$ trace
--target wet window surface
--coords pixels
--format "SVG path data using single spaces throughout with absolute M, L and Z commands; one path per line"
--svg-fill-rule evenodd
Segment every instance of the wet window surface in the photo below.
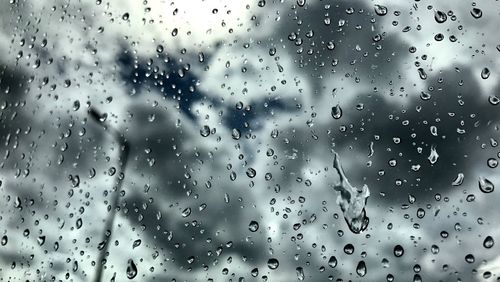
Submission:
M 498 33 L 500 3 L 492 1 L 355 1 L 285 0 L 203 1 L 4 0 L 0 4 L 0 281 L 459 281 L 500 281 L 500 227 L 500 167 L 500 96 L 499 92 L 500 40 Z

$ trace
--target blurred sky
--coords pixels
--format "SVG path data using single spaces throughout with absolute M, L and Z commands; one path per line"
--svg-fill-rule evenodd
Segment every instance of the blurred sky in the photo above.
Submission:
M 498 150 L 500 113 L 498 77 L 500 42 L 496 35 L 500 9 L 498 2 L 388 1 L 98 1 L 31 1 L 12 0 L 0 2 L 0 156 L 0 281 L 93 281 L 106 223 L 115 209 L 117 216 L 111 231 L 102 281 L 212 281 L 389 281 L 392 275 L 395 281 L 496 281 L 500 270 L 499 247 L 494 242 L 500 240 Z M 352 187 L 369 187 L 365 210 L 370 222 L 360 235 L 350 231 L 341 209 L 342 195 L 333 188 L 341 180 L 333 165 L 335 152 Z M 119 131 L 131 146 L 126 171 L 120 171 L 121 147 L 108 133 L 112 128 Z M 88 116 L 91 107 L 106 115 L 107 130 Z M 119 207 L 111 206 L 114 193 L 120 193 Z M 123 178 L 123 190 L 117 191 L 118 177 Z M 274 258 L 280 263 L 275 270 L 269 266 Z M 333 118 L 334 107 L 343 113 Z M 395 256 L 400 245 L 405 254 Z M 358 266 L 366 264 L 366 275 Z M 488 185 L 497 188 L 487 194 Z

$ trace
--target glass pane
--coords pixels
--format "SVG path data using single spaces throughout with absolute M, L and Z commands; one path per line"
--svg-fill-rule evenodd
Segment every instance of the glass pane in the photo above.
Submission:
M 498 78 L 500 43 L 497 34 L 499 4 L 495 2 L 429 1 L 322 1 L 318 0 L 170 1 L 40 1 L 12 0 L 1 2 L 0 79 L 0 275 L 4 281 L 449 281 L 499 281 L 499 216 L 500 100 Z

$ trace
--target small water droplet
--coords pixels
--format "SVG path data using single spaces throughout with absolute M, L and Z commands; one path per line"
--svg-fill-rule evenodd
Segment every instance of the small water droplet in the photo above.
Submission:
M 301 7 L 302 7 L 306 4 L 306 0 L 297 0 L 297 5 Z

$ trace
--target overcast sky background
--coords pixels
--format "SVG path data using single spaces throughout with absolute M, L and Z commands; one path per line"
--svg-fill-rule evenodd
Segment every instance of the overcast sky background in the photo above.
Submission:
M 498 2 L 373 1 L 31 1 L 12 0 L 0 2 L 0 240 L 0 281 L 93 281 L 97 269 L 99 250 L 111 208 L 117 210 L 101 281 L 125 281 L 130 260 L 138 267 L 133 281 L 340 281 L 386 281 L 389 274 L 397 281 L 497 281 L 500 270 L 499 168 L 500 114 L 498 77 L 500 48 L 497 28 L 500 10 Z M 370 224 L 360 235 L 350 231 L 338 202 L 339 192 L 333 189 L 340 179 L 332 163 L 337 152 L 347 178 L 357 189 L 367 185 L 370 192 L 365 208 Z M 110 207 L 120 170 L 120 145 L 88 115 L 91 107 L 106 115 L 106 124 L 122 133 L 131 147 L 118 207 Z M 482 180 L 496 187 L 491 193 L 483 193 L 479 187 Z M 366 264 L 366 276 L 355 271 L 361 260 Z M 340 119 L 332 116 L 333 106 L 343 109 Z M 270 258 L 280 261 L 276 270 L 267 266 Z M 483 247 L 488 235 L 496 242 L 490 248 Z M 397 244 L 405 250 L 401 257 L 394 256 Z M 447 16 L 443 23 L 436 20 L 438 10 Z M 343 251 L 348 243 L 355 247 L 352 255 Z M 258 221 L 259 229 L 252 233 L 249 224 Z M 328 266 L 334 255 L 338 265 Z

